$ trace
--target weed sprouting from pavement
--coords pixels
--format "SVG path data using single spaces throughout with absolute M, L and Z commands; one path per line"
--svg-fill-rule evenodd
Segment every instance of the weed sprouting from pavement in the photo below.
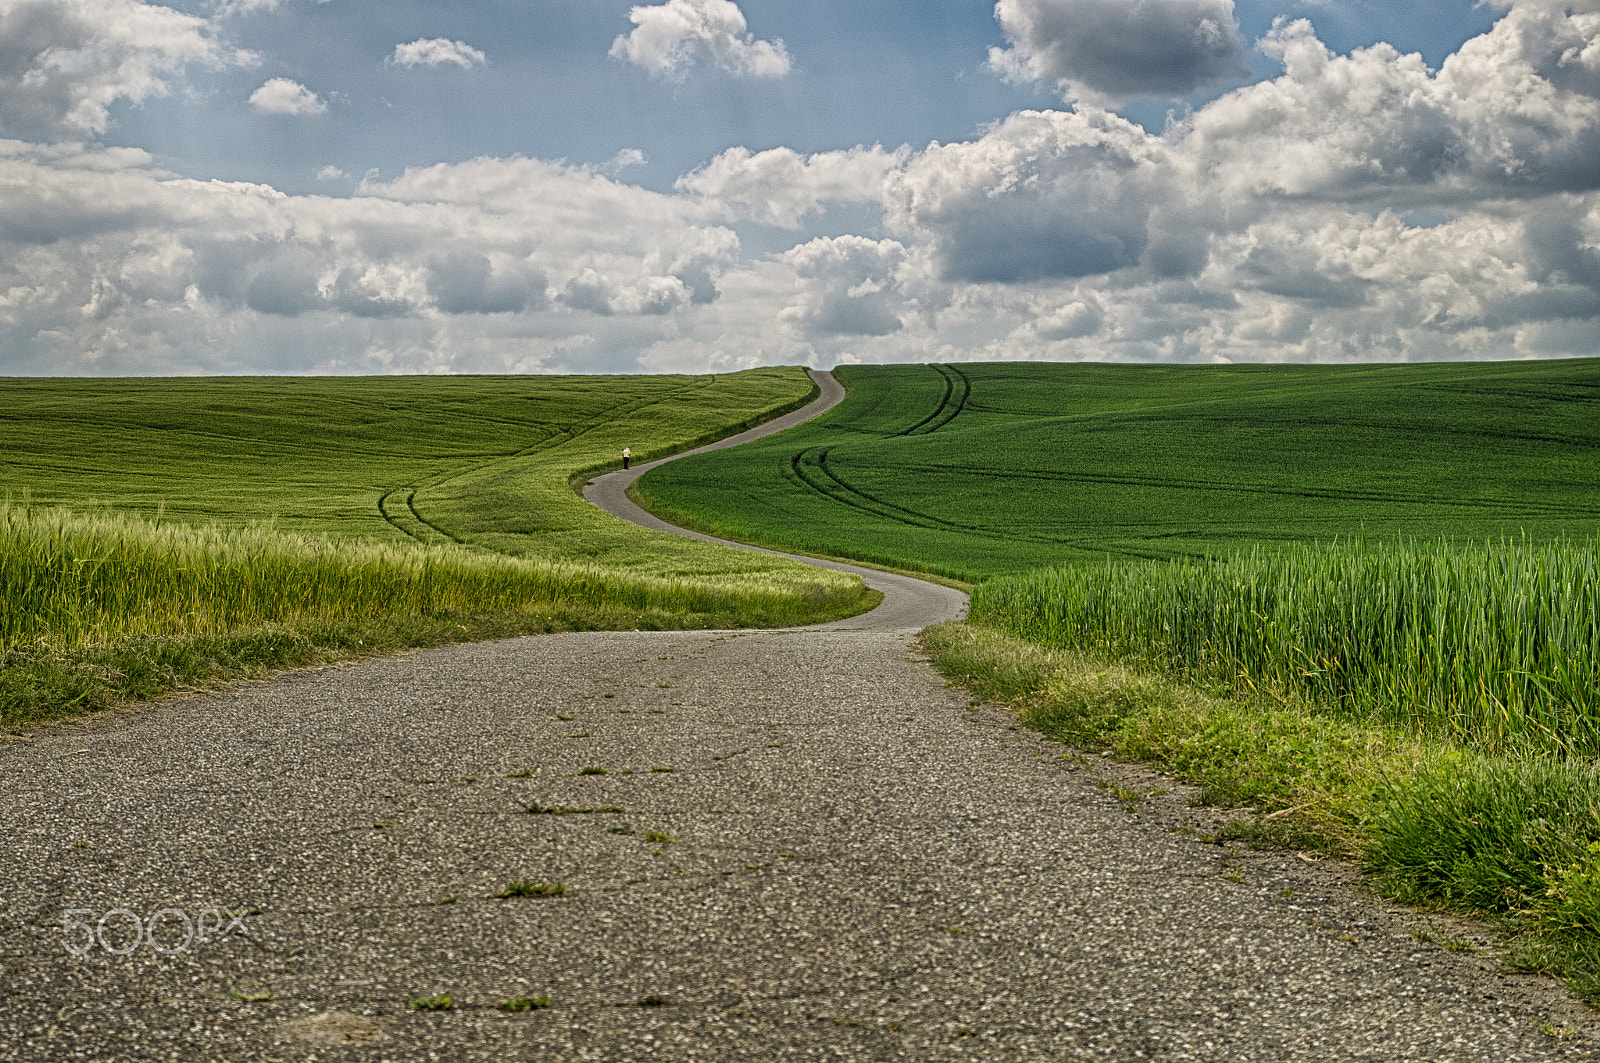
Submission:
M 595 814 L 621 814 L 627 812 L 623 806 L 546 806 L 536 802 L 528 803 L 523 802 L 522 809 L 525 813 L 536 815 L 572 815 Z
M 549 1008 L 551 1004 L 551 999 L 547 994 L 535 997 L 519 996 L 508 1000 L 499 1005 L 500 1010 L 514 1013 Z
M 567 892 L 567 886 L 562 883 L 548 883 L 525 880 L 510 883 L 498 894 L 491 895 L 496 898 L 532 898 L 563 897 Z
M 445 1011 L 452 1010 L 454 1006 L 451 996 L 447 993 L 434 996 L 415 999 L 407 1005 L 409 1009 L 420 1011 Z

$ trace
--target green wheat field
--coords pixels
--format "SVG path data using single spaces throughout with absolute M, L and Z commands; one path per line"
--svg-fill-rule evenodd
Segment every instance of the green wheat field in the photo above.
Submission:
M 1600 359 L 1409 365 L 1204 367 L 1008 364 L 842 367 L 850 397 L 823 418 L 753 445 L 670 463 L 638 481 L 638 500 L 671 521 L 752 543 L 936 574 L 973 585 L 971 622 L 930 630 L 924 644 L 947 675 L 1065 742 L 1150 762 L 1201 786 L 1203 800 L 1265 812 L 1233 842 L 1321 848 L 1362 862 L 1381 889 L 1415 902 L 1494 914 L 1510 934 L 1509 964 L 1562 976 L 1600 1002 L 1600 491 Z M 629 446 L 641 461 L 685 449 L 802 405 L 814 389 L 797 368 L 705 377 L 0 381 L 0 592 L 0 723 L 14 726 L 289 665 L 455 640 L 574 629 L 804 624 L 865 611 L 876 599 L 853 578 L 634 528 L 589 507 L 577 489 Z
M 1167 558 L 1227 555 L 1244 547 L 1364 537 L 1370 542 L 1412 539 L 1592 538 L 1600 523 L 1600 361 L 1406 365 L 1195 367 L 1009 363 L 921 366 L 841 366 L 851 396 L 825 417 L 773 439 L 672 464 L 648 474 L 638 485 L 655 509 L 751 541 L 859 558 L 973 581 L 1043 566 L 1111 557 Z
M 6 496 L 0 510 L 0 723 L 26 722 L 288 664 L 464 638 L 582 628 L 767 626 L 852 616 L 877 600 L 858 580 L 777 559 L 643 531 L 597 511 L 576 493 L 587 475 L 618 466 L 624 445 L 643 459 L 692 447 L 805 403 L 815 388 L 799 369 L 768 369 L 715 377 L 0 380 L 0 460 Z

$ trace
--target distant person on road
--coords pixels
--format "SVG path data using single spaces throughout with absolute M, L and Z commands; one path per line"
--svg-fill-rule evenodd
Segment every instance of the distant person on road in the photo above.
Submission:
M 631 448 L 625 447 L 622 452 L 622 459 L 624 471 L 629 468 L 631 457 Z

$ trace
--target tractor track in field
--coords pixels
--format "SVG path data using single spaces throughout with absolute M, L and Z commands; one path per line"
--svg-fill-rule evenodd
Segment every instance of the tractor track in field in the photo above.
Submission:
M 1014 524 L 1004 533 L 985 527 L 951 521 L 885 501 L 848 482 L 825 461 L 835 446 L 808 448 L 790 458 L 789 472 L 798 485 L 829 500 L 885 520 L 889 520 L 905 526 L 937 531 L 947 531 L 994 540 L 1018 540 L 1052 546 L 1070 547 L 1090 553 L 1134 557 L 1168 556 L 1147 553 L 1128 547 L 1121 547 L 1099 540 L 1082 541 L 1069 536 L 1024 533 Z M 941 471 L 956 468 L 940 466 L 905 466 L 909 469 Z M 830 482 L 823 482 L 806 469 L 815 469 Z M 806 459 L 815 455 L 815 464 L 808 464 Z
M 934 411 L 912 427 L 893 434 L 897 436 L 924 435 L 931 434 L 951 423 L 965 408 L 970 395 L 970 381 L 956 366 L 936 364 L 929 367 L 944 378 L 944 393 Z
M 686 391 L 711 386 L 715 379 L 713 375 L 704 382 L 697 380 L 674 390 L 665 396 L 615 404 L 597 415 L 574 425 L 558 429 L 529 447 L 490 456 L 484 461 L 464 467 L 441 472 L 416 483 L 399 486 L 380 493 L 377 503 L 378 514 L 395 529 L 408 537 L 423 543 L 431 541 L 427 536 L 418 534 L 390 513 L 395 504 L 391 500 L 400 495 L 406 511 L 416 522 L 455 544 L 468 545 L 466 540 L 424 516 L 415 503 L 417 492 L 440 487 L 462 477 L 481 471 L 494 465 L 528 457 L 572 441 L 619 417 L 666 402 Z

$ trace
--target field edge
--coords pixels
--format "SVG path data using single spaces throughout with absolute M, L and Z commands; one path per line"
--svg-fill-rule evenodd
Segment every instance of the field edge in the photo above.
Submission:
M 1360 871 L 1365 889 L 1423 910 L 1445 911 L 1489 922 L 1498 941 L 1491 955 L 1508 970 L 1560 978 L 1586 1004 L 1600 1009 L 1600 863 L 1600 842 L 1567 867 L 1520 868 L 1532 881 L 1517 884 L 1521 907 L 1505 903 L 1511 887 L 1497 879 L 1497 896 L 1484 894 L 1481 867 L 1456 868 L 1439 879 L 1438 853 L 1451 844 L 1437 806 L 1488 776 L 1508 780 L 1489 800 L 1517 804 L 1528 771 L 1550 773 L 1550 762 L 1492 756 L 1374 722 L 1359 722 L 1318 712 L 1316 705 L 1257 698 L 1131 666 L 1128 662 L 1047 648 L 978 624 L 955 621 L 925 629 L 917 644 L 949 683 L 1015 714 L 1018 722 L 1073 750 L 1093 750 L 1121 762 L 1144 764 L 1200 789 L 1194 804 L 1233 810 L 1234 818 L 1206 841 L 1243 847 L 1319 853 Z M 1434 882 L 1396 871 L 1417 850 L 1428 852 Z M 1568 774 L 1583 798 L 1594 799 L 1594 776 L 1578 767 Z M 1457 939 L 1417 937 L 1452 949 L 1471 947 Z M 1133 810 L 1144 795 L 1112 788 Z M 1402 823 L 1407 805 L 1423 812 Z M 1512 862 L 1537 863 L 1522 852 Z

